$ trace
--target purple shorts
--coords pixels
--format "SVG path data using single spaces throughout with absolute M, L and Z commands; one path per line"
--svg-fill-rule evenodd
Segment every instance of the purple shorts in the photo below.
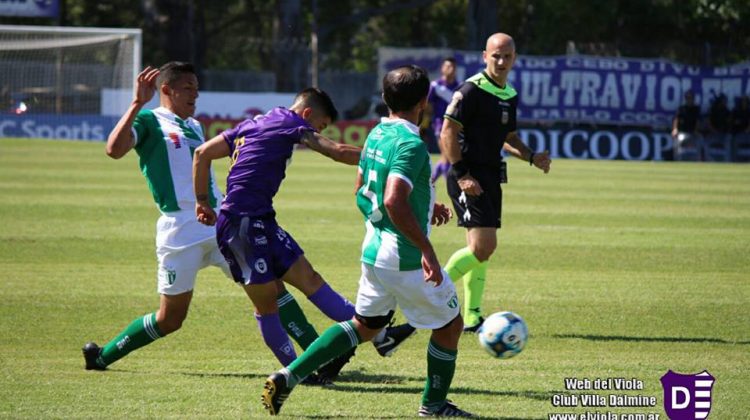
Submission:
M 241 284 L 264 284 L 282 277 L 304 252 L 292 237 L 278 225 L 273 216 L 264 217 L 238 216 L 221 211 L 217 219 L 217 240 L 219 249 L 229 266 L 234 280 Z

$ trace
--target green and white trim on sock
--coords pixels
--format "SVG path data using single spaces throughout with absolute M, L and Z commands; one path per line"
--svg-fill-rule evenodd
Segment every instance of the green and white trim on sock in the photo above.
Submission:
M 156 322 L 156 313 L 151 313 L 136 319 L 117 336 L 104 346 L 101 353 L 96 362 L 101 368 L 111 364 L 125 356 L 131 352 L 149 344 L 163 336 Z
M 311 344 L 307 350 L 294 361 L 285 368 L 280 371 L 287 379 L 287 384 L 290 388 L 296 385 L 301 380 L 310 374 L 320 366 L 343 354 L 352 348 L 360 344 L 362 340 L 355 328 L 353 321 L 345 321 L 332 326 L 322 333 L 320 337 Z

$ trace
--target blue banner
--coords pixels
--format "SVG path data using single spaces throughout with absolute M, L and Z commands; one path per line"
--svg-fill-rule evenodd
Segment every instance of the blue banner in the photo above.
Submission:
M 0 0 L 0 16 L 40 17 L 56 18 L 59 14 L 59 0 Z
M 727 95 L 730 105 L 737 96 L 750 95 L 750 61 L 726 67 L 705 67 L 689 66 L 663 59 L 645 59 L 581 56 L 521 56 L 517 60 L 508 79 L 519 93 L 519 120 L 523 122 L 563 122 L 646 126 L 662 128 L 669 127 L 686 91 L 692 90 L 703 112 L 707 112 L 713 98 L 720 94 Z M 459 79 L 463 80 L 485 69 L 481 53 L 438 49 L 426 50 L 391 48 L 380 48 L 379 53 L 379 69 L 381 73 L 400 65 L 415 63 L 425 67 L 435 79 L 439 76 L 439 68 L 444 57 L 451 56 L 456 59 Z
M 15 115 L 11 114 L 0 114 L 0 138 L 7 137 L 30 137 L 35 138 L 104 141 L 117 122 L 119 118 L 96 115 L 64 115 L 30 114 Z

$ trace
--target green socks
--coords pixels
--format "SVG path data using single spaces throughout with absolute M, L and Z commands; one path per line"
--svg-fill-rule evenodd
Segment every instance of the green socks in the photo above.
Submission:
M 288 335 L 305 351 L 318 337 L 316 330 L 308 321 L 301 308 L 293 296 L 288 291 L 284 290 L 277 296 L 277 301 L 281 322 Z
M 163 336 L 156 322 L 156 313 L 151 313 L 135 320 L 123 331 L 116 337 L 103 347 L 101 355 L 97 360 L 97 364 L 101 367 L 105 367 L 110 364 L 120 359 L 129 353 L 137 349 L 147 345 Z
M 455 251 L 444 268 L 454 282 L 461 278 L 464 278 L 464 324 L 469 327 L 473 326 L 479 323 L 481 312 L 481 306 L 483 295 L 488 262 L 480 262 L 468 247 Z
M 304 353 L 286 367 L 282 371 L 287 377 L 288 386 L 293 387 L 301 380 L 306 377 L 323 364 L 343 354 L 350 349 L 359 345 L 362 341 L 352 321 L 345 321 L 334 325 L 328 328 L 318 339 L 314 341 Z
M 481 263 L 469 272 L 464 278 L 464 306 L 465 310 L 464 317 L 464 324 L 469 327 L 477 325 L 480 321 L 481 312 L 481 308 L 488 262 L 486 261 Z
M 457 350 L 451 350 L 441 347 L 431 339 L 428 345 L 427 359 L 428 361 L 427 372 L 427 378 L 422 398 L 422 405 L 430 409 L 434 409 L 438 408 L 444 404 L 455 371 L 457 354 Z

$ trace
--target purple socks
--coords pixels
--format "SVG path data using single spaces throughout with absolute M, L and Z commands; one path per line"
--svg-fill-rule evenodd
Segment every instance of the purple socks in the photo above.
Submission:
M 260 315 L 256 313 L 255 317 L 264 340 L 266 344 L 273 352 L 276 357 L 284 367 L 296 359 L 296 353 L 292 344 L 288 336 L 281 323 L 280 318 L 278 313 L 264 315 Z
M 355 313 L 355 309 L 354 305 L 341 295 L 335 291 L 326 283 L 322 287 L 307 298 L 328 317 L 335 321 L 340 322 L 351 320 Z

